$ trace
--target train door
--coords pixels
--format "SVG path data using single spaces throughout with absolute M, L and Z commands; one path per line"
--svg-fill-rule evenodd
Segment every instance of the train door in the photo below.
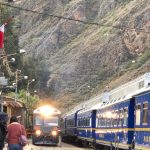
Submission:
M 91 119 L 92 125 L 92 137 L 95 141 L 96 139 L 95 131 L 96 125 L 96 110 L 93 110 L 92 113 L 92 121 Z
M 129 146 L 130 148 L 130 144 L 133 149 L 134 147 L 134 130 L 135 126 L 134 122 L 135 118 L 135 113 L 134 115 L 135 111 L 135 98 L 132 98 L 130 101 L 130 103 L 128 109 L 128 142 L 127 143 Z

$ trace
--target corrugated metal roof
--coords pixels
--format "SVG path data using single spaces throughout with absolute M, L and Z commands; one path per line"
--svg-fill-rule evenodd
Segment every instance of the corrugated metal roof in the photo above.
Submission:
M 8 96 L 4 96 L 3 99 L 5 107 L 6 106 L 10 106 L 14 108 L 16 107 L 17 108 L 25 108 L 25 104 L 21 101 L 17 100 L 16 102 L 14 98 Z
M 24 107 L 23 104 L 19 103 L 21 102 L 9 101 L 5 101 L 4 104 L 6 106 L 10 106 L 15 108 L 15 107 L 19 108 L 23 108 Z

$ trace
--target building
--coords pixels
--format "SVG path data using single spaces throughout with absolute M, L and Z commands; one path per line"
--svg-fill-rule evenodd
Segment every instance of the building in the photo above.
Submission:
M 17 116 L 20 122 L 24 124 L 25 124 L 26 120 L 24 119 L 26 119 L 25 115 L 26 117 L 26 109 L 25 104 L 21 101 L 17 100 L 19 101 L 15 101 L 15 99 L 7 96 L 4 96 L 3 99 L 3 111 L 7 113 L 9 117 L 13 116 Z

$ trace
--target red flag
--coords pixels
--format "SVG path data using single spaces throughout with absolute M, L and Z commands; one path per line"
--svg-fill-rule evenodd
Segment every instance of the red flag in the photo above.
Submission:
M 0 48 L 4 48 L 4 29 L 5 25 L 3 24 L 0 28 Z
M 5 22 L 0 28 L 0 48 L 4 48 L 4 31 L 5 25 L 6 25 L 11 21 L 14 16 L 12 16 L 8 18 Z

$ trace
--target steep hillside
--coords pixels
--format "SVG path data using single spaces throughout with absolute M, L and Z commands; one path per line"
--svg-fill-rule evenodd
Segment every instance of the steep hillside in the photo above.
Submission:
M 150 1 L 146 0 L 43 0 L 24 0 L 20 6 L 40 13 L 34 13 L 27 11 L 21 11 L 21 25 L 20 46 L 28 51 L 28 58 L 26 58 L 25 63 L 32 62 L 37 64 L 33 66 L 39 68 L 35 70 L 35 74 L 42 73 L 42 78 L 39 78 L 40 82 L 47 82 L 47 85 L 52 96 L 64 104 L 68 106 L 75 104 L 83 100 L 87 99 L 91 96 L 99 92 L 102 92 L 104 87 L 108 85 L 112 88 L 133 78 L 138 75 L 148 71 L 150 62 L 149 58 L 150 54 Z M 85 24 L 81 22 L 53 17 L 49 15 L 56 15 L 84 21 L 91 23 L 99 23 L 99 25 Z M 136 63 L 132 63 L 134 59 Z

